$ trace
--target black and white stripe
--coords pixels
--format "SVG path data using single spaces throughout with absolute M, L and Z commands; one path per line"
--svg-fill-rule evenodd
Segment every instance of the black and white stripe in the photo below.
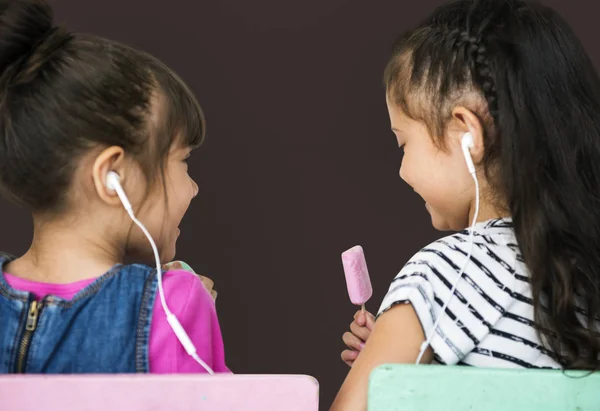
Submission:
M 475 228 L 473 253 L 451 300 L 443 314 L 441 308 L 450 296 L 450 292 L 470 247 L 468 230 L 434 242 L 417 253 L 404 267 L 392 283 L 379 311 L 380 315 L 395 305 L 408 302 L 412 304 L 428 337 L 432 331 L 432 327 L 439 316 L 443 315 L 431 343 L 437 362 L 444 364 L 455 364 L 484 367 L 560 368 L 550 351 L 543 346 L 534 327 L 532 298 L 528 273 L 518 249 L 510 219 L 497 219 L 477 224 Z

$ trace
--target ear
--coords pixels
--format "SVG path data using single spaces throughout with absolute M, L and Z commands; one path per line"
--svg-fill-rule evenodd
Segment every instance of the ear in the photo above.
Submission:
M 452 115 L 453 125 L 452 130 L 456 133 L 459 140 L 461 139 L 463 134 L 467 132 L 472 133 L 474 145 L 470 150 L 473 161 L 476 165 L 482 161 L 485 152 L 484 141 L 484 129 L 477 115 L 476 115 L 470 110 L 462 106 L 457 106 L 452 111 Z
M 118 173 L 120 177 L 121 184 L 123 185 L 126 177 L 125 172 L 125 153 L 123 147 L 112 146 L 111 147 L 104 149 L 95 159 L 92 169 L 92 177 L 96 191 L 101 200 L 110 205 L 121 205 L 120 201 L 115 191 L 106 187 L 106 182 L 107 175 L 109 171 L 114 171 Z

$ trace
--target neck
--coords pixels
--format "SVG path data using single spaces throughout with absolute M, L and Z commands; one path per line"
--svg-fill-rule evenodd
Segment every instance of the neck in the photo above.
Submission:
M 117 237 L 97 227 L 102 225 L 90 219 L 86 224 L 81 217 L 76 221 L 63 219 L 52 221 L 45 221 L 34 217 L 34 234 L 31 246 L 23 256 L 8 264 L 5 271 L 13 275 L 35 281 L 54 283 L 69 283 L 101 276 L 116 264 L 123 261 L 123 247 L 119 247 L 118 243 L 109 239 Z
M 494 206 L 490 204 L 481 203 L 479 213 L 477 217 L 476 223 L 484 222 L 489 220 L 510 217 L 510 213 L 508 211 L 504 211 L 500 208 Z M 473 221 L 474 211 L 475 211 L 474 206 L 469 215 L 469 224 Z
M 493 193 L 490 186 L 488 185 L 486 181 L 479 180 L 480 188 L 480 204 L 479 211 L 476 222 L 477 223 L 483 222 L 494 219 L 510 217 L 510 212 L 504 201 L 500 201 Z M 469 212 L 469 220 L 468 218 L 469 226 L 472 223 L 475 211 L 475 200 L 473 200 Z

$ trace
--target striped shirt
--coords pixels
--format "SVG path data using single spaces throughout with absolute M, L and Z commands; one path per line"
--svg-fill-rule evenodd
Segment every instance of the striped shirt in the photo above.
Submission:
M 496 219 L 476 224 L 474 232 L 474 245 L 471 257 L 431 341 L 435 362 L 451 365 L 456 364 L 487 367 L 561 368 L 547 349 L 543 347 L 534 327 L 532 297 L 528 273 L 519 250 L 510 219 Z M 428 338 L 433 326 L 439 316 L 470 249 L 469 231 L 465 230 L 434 242 L 417 253 L 403 268 L 393 281 L 379 311 L 379 315 L 398 304 L 409 303 L 413 306 Z

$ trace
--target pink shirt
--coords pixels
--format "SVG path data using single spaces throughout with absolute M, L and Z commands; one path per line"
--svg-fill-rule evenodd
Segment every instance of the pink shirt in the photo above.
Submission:
M 214 302 L 197 275 L 183 270 L 166 271 L 163 277 L 163 286 L 168 307 L 179 320 L 196 347 L 199 357 L 217 373 L 230 373 L 225 364 L 223 342 Z M 207 373 L 204 369 L 192 358 L 187 353 L 169 326 L 157 291 L 153 310 L 149 340 L 149 364 L 151 373 Z M 32 293 L 38 300 L 47 295 L 53 295 L 68 300 L 72 299 L 76 294 L 96 279 L 89 279 L 67 284 L 54 284 L 30 281 L 5 273 L 5 278 L 9 285 L 15 289 Z

